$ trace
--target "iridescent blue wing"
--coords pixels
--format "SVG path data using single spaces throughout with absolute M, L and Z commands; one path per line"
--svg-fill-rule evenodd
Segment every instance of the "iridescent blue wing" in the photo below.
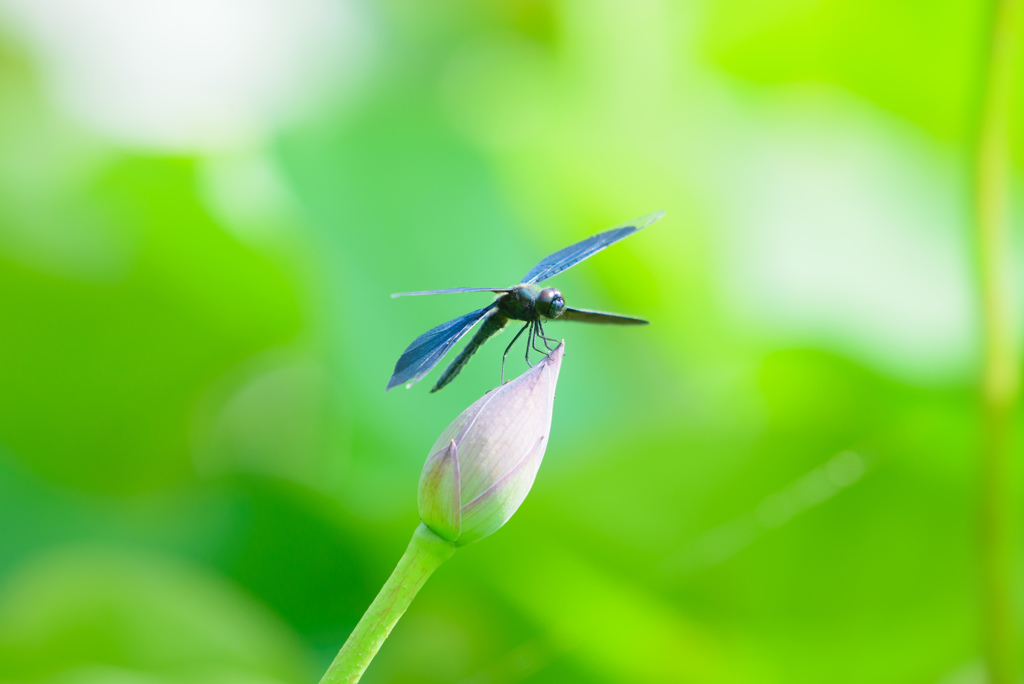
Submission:
M 402 384 L 414 384 L 430 371 L 444 356 L 451 347 L 489 313 L 496 306 L 492 304 L 486 307 L 439 325 L 416 338 L 401 355 L 387 386 L 387 390 Z
M 604 232 L 600 233 L 552 254 L 542 260 L 525 275 L 522 282 L 526 284 L 537 284 L 566 270 L 601 251 L 610 245 L 634 233 L 664 216 L 664 211 L 658 211 Z
M 643 319 L 611 313 L 598 311 L 566 307 L 561 315 L 556 320 L 564 320 L 602 324 L 635 325 L 647 325 L 649 322 Z
M 508 288 L 450 288 L 446 289 L 397 293 L 392 294 L 391 297 L 394 298 L 405 296 L 412 296 L 472 292 L 483 292 L 506 293 L 512 291 Z

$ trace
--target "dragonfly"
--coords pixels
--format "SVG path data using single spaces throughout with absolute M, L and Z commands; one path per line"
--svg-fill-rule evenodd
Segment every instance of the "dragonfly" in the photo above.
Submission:
M 599 324 L 646 325 L 647 320 L 618 314 L 566 306 L 563 294 L 556 288 L 539 286 L 540 284 L 591 257 L 613 244 L 649 225 L 663 216 L 664 212 L 658 211 L 592 236 L 547 256 L 529 270 L 518 285 L 504 288 L 482 287 L 462 287 L 391 294 L 391 298 L 454 293 L 491 292 L 498 296 L 488 305 L 442 324 L 420 335 L 402 353 L 387 384 L 386 391 L 403 384 L 410 387 L 431 371 L 454 345 L 482 320 L 483 325 L 440 376 L 431 392 L 437 392 L 452 381 L 481 346 L 513 321 L 524 323 L 506 348 L 502 360 L 501 382 L 504 382 L 505 358 L 518 339 L 527 331 L 526 361 L 528 365 L 531 348 L 538 353 L 545 353 L 536 346 L 540 340 L 549 352 L 554 341 L 544 334 L 544 321 L 565 320 Z

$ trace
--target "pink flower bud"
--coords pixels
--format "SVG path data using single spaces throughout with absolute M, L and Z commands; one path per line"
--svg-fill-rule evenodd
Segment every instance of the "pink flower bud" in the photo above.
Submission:
M 545 452 L 550 431 L 555 390 L 564 348 L 562 343 L 544 359 L 518 378 L 489 392 L 458 416 L 437 440 L 426 462 L 419 482 L 418 499 L 420 516 L 424 523 L 445 540 L 461 545 L 469 544 L 493 533 L 508 521 L 521 504 L 531 488 Z

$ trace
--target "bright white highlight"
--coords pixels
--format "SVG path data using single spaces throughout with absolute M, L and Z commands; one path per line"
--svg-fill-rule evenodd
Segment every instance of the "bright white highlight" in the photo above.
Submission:
M 131 146 L 182 151 L 231 148 L 259 140 L 273 128 L 297 116 L 326 95 L 333 95 L 356 74 L 367 44 L 364 23 L 350 2 L 331 0 L 0 0 L 0 12 L 37 55 L 48 88 L 55 101 L 75 118 L 116 141 Z
M 728 177 L 720 190 L 731 228 L 723 238 L 722 278 L 729 298 L 745 319 L 785 335 L 799 334 L 817 343 L 869 361 L 898 376 L 925 377 L 965 367 L 977 342 L 973 335 L 969 251 L 962 225 L 967 210 L 954 155 L 942 154 L 920 133 L 869 106 L 835 94 L 816 92 L 780 102 L 738 146 Z

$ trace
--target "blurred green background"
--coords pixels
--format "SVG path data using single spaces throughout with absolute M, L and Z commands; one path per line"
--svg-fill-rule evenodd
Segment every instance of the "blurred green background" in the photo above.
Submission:
M 498 381 L 501 341 L 488 345 L 448 389 L 428 395 L 435 374 L 411 390 L 383 391 L 398 354 L 421 331 L 487 302 L 486 295 L 389 300 L 392 291 L 515 283 L 543 255 L 635 216 L 664 208 L 666 218 L 554 281 L 571 304 L 644 316 L 654 323 L 640 330 L 551 324 L 567 345 L 549 451 L 529 499 L 503 531 L 460 552 L 430 580 L 364 677 L 365 682 L 975 683 L 983 681 L 977 560 L 976 372 L 979 341 L 969 189 L 969 137 L 985 21 L 980 3 L 828 0 L 411 2 L 407 0 L 0 0 L 0 682 L 63 684 L 284 684 L 316 681 L 392 569 L 417 523 L 415 487 L 428 448 L 451 419 Z M 1024 169 L 1024 135 L 1015 135 L 1016 173 Z

